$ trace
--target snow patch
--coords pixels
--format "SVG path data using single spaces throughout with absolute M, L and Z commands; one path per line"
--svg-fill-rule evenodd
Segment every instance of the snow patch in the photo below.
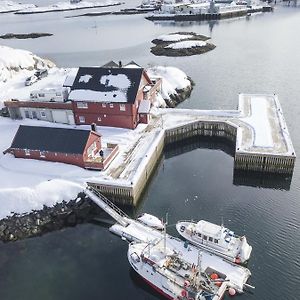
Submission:
M 42 210 L 44 205 L 50 207 L 51 207 L 58 203 L 62 202 L 63 200 L 68 201 L 75 198 L 79 192 L 83 191 L 84 187 L 76 183 L 64 180 L 58 179 L 54 179 L 54 180 L 43 182 L 39 184 L 32 188 L 28 187 L 13 188 L 0 190 L 0 219 L 10 216 L 15 213 L 20 214 L 27 213 L 33 210 Z
M 81 82 L 88 83 L 89 81 L 92 77 L 91 75 L 84 75 L 79 78 L 79 82 Z
M 100 81 L 100 83 L 106 86 L 110 86 L 119 89 L 127 89 L 130 87 L 131 83 L 131 82 L 127 76 L 128 75 L 122 74 L 118 74 L 116 75 L 105 75 L 101 76 Z
M 199 41 L 191 40 L 189 41 L 184 41 L 173 43 L 165 47 L 165 48 L 172 49 L 186 49 L 190 48 L 203 47 L 207 45 L 207 43 L 203 41 Z
M 193 36 L 194 35 L 182 34 L 169 34 L 167 35 L 161 35 L 157 37 L 157 39 L 165 42 L 175 42 L 179 41 L 178 42 L 182 40 L 192 38 Z

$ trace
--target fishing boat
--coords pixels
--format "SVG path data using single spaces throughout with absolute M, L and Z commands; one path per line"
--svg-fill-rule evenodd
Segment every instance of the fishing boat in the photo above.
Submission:
M 158 230 L 162 230 L 164 229 L 164 225 L 162 221 L 158 218 L 157 217 L 147 213 L 143 213 L 143 214 L 137 217 L 137 220 L 142 223 L 152 228 L 154 228 Z
M 155 243 L 130 243 L 128 251 L 128 260 L 133 269 L 153 288 L 168 299 L 205 300 L 219 300 L 224 294 L 227 288 L 225 279 L 215 275 L 211 277 L 201 269 L 201 258 L 199 253 L 199 264 L 195 265 L 183 259 L 183 255 L 176 252 L 166 247 L 164 242 L 161 240 Z
M 198 247 L 202 248 L 217 255 L 221 256 L 226 259 L 232 262 L 239 264 L 246 264 L 250 257 L 252 249 L 253 248 L 249 245 L 245 236 L 241 236 L 235 235 L 233 231 L 230 230 L 222 225 L 221 226 L 208 222 L 204 220 L 200 220 L 199 222 L 189 221 L 180 221 L 176 224 L 176 228 L 179 234 L 187 240 Z

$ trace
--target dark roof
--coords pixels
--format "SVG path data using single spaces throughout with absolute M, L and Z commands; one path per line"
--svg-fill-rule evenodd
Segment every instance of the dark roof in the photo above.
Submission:
M 108 68 L 119 67 L 119 66 L 116 62 L 112 61 L 111 61 L 107 63 L 102 66 L 104 68 Z
M 82 90 L 101 92 L 98 94 L 105 99 L 100 99 L 97 101 L 106 101 L 105 97 L 105 93 L 114 92 L 118 92 L 125 93 L 126 101 L 118 101 L 118 98 L 114 99 L 113 102 L 121 102 L 134 103 L 136 98 L 139 86 L 143 72 L 143 68 L 116 68 L 88 67 L 80 67 L 75 78 L 71 91 Z M 118 79 L 114 80 L 113 85 L 107 80 L 108 84 L 104 83 L 106 81 L 102 79 L 102 83 L 101 82 L 101 77 L 106 78 L 111 75 L 113 76 L 120 75 L 126 75 L 130 83 L 127 89 L 124 90 L 123 86 L 118 86 Z M 88 80 L 80 80 L 80 78 L 88 78 Z M 72 99 L 75 100 L 83 100 L 81 99 Z M 93 99 L 86 99 L 87 101 Z M 109 100 L 106 102 L 110 102 Z M 122 82 L 119 83 L 122 84 Z M 88 92 L 87 95 L 88 98 Z
M 82 154 L 87 143 L 90 131 L 86 130 L 68 129 L 62 128 L 42 127 L 28 126 L 20 125 L 12 143 L 11 148 L 27 149 L 34 150 L 46 151 L 63 153 Z

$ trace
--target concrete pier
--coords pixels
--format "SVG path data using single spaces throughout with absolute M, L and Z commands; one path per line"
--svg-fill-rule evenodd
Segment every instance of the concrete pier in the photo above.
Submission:
M 221 111 L 217 110 L 206 111 L 202 110 L 174 109 L 161 109 L 149 125 L 144 138 L 133 146 L 140 151 L 131 150 L 130 161 L 119 175 L 112 184 L 99 179 L 88 183 L 108 197 L 118 203 L 130 205 L 136 205 L 163 151 L 165 145 L 198 136 L 221 137 L 235 144 L 234 163 L 234 169 L 253 172 L 283 174 L 292 174 L 295 162 L 296 156 L 277 95 L 240 94 L 238 110 Z

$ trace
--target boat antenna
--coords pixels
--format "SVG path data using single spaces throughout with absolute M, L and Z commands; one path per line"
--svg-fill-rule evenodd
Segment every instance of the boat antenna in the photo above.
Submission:
M 221 227 L 224 227 L 223 215 L 221 218 Z

